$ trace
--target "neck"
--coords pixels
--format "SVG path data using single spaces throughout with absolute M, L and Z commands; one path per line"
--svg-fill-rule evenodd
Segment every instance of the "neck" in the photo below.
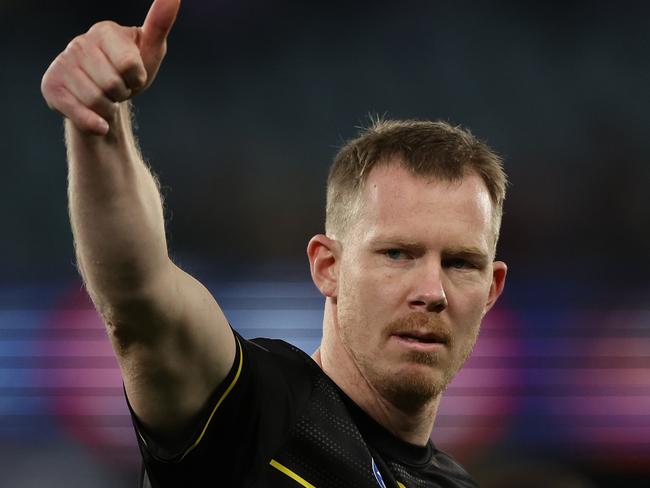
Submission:
M 323 338 L 320 348 L 311 356 L 321 368 L 355 403 L 377 422 L 397 437 L 412 444 L 424 446 L 428 442 L 433 426 L 440 400 L 440 395 L 423 404 L 411 405 L 406 408 L 398 406 L 386 398 L 365 376 L 348 350 L 341 341 L 336 325 L 335 317 L 328 299 L 325 309 L 323 329 Z

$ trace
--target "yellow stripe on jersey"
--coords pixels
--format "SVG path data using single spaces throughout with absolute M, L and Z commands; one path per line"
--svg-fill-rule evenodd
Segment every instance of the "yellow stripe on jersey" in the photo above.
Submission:
M 241 344 L 237 336 L 235 338 L 239 352 L 239 362 L 237 371 L 231 383 L 218 400 L 196 441 L 186 450 L 178 461 L 179 462 L 183 460 L 201 441 L 215 413 L 221 404 L 233 388 L 238 380 L 242 369 L 243 359 L 243 352 Z
M 397 480 L 398 487 L 401 488 L 406 488 L 405 485 L 398 481 Z
M 291 478 L 301 485 L 307 488 L 315 488 L 315 486 L 305 480 L 297 474 L 285 466 L 273 459 L 270 461 L 270 465 L 275 468 L 287 476 Z

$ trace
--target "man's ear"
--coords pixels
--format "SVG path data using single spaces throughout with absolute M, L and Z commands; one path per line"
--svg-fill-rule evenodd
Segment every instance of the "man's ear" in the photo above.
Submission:
M 338 275 L 338 255 L 340 247 L 339 242 L 322 234 L 318 234 L 311 238 L 307 247 L 307 254 L 309 259 L 311 274 L 313 281 L 316 286 L 325 297 L 332 298 L 336 298 L 337 293 Z
M 496 302 L 504 289 L 507 270 L 507 265 L 501 261 L 493 261 L 492 281 L 488 295 L 488 299 L 484 311 L 484 315 L 489 311 Z

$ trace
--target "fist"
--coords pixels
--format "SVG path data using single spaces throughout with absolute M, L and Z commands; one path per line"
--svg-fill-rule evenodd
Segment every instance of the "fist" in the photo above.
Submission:
M 119 103 L 131 98 L 145 89 L 152 83 L 166 52 L 166 41 L 180 6 L 180 0 L 154 0 L 142 27 L 125 27 L 109 21 L 97 23 L 86 33 L 73 39 L 62 53 L 57 56 L 44 74 L 41 85 L 41 91 L 49 107 L 65 116 L 81 131 L 101 135 L 107 134 L 117 115 Z

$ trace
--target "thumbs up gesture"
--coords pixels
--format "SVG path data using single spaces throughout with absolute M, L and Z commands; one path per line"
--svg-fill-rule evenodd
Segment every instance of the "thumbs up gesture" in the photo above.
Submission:
M 110 21 L 100 22 L 92 26 L 88 32 L 73 39 L 62 53 L 58 55 L 42 77 L 41 91 L 49 107 L 67 117 L 81 131 L 99 135 L 107 134 L 117 114 L 119 103 L 129 99 L 146 89 L 154 80 L 166 52 L 166 39 L 175 21 L 181 0 L 154 0 L 141 27 L 124 27 Z

